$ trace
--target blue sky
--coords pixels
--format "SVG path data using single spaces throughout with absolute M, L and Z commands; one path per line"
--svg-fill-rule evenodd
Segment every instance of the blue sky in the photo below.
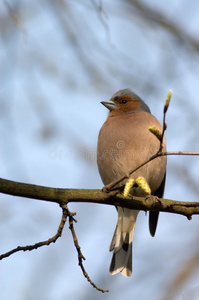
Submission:
M 192 39 L 199 42 L 198 31 L 198 2 L 193 0 L 191 5 L 185 1 L 139 1 L 154 12 L 162 15 L 168 24 L 174 24 L 183 35 L 178 36 L 151 19 L 152 14 L 141 13 L 130 1 L 102 1 L 104 13 L 98 11 L 99 1 L 46 1 L 42 3 L 38 1 L 11 1 L 1 2 L 1 37 L 0 62 L 1 68 L 0 105 L 1 109 L 0 128 L 1 142 L 0 146 L 1 178 L 54 187 L 75 188 L 102 188 L 102 183 L 98 173 L 95 157 L 98 133 L 107 115 L 106 109 L 99 102 L 103 100 L 107 100 L 119 89 L 129 87 L 146 101 L 152 112 L 161 122 L 163 106 L 168 90 L 172 87 L 173 95 L 167 117 L 168 128 L 166 134 L 168 150 L 198 151 L 199 72 L 198 51 L 191 44 Z M 15 254 L 1 262 L 0 288 L 3 299 L 35 299 L 39 300 L 64 299 L 118 299 L 122 297 L 161 300 L 167 294 L 173 280 L 187 262 L 198 250 L 198 216 L 194 216 L 191 222 L 184 217 L 172 214 L 161 213 L 156 237 L 151 239 L 148 229 L 148 219 L 143 211 L 139 214 L 136 226 L 133 250 L 133 276 L 129 279 L 119 276 L 110 276 L 108 272 L 111 255 L 108 250 L 116 222 L 117 215 L 114 208 L 100 205 L 72 204 L 68 207 L 77 213 L 75 226 L 82 251 L 86 258 L 85 267 L 94 282 L 101 287 L 110 290 L 109 294 L 102 294 L 94 290 L 87 282 L 77 264 L 77 256 L 67 224 L 61 239 L 54 244 L 35 251 Z M 19 245 L 27 245 L 46 239 L 55 234 L 62 214 L 58 205 L 27 199 L 16 198 L 0 194 L 0 248 L 2 254 Z M 169 157 L 168 162 L 165 198 L 183 201 L 198 201 L 199 194 L 197 185 L 199 157 Z M 198 275 L 199 264 L 197 260 L 195 270 L 188 281 L 169 299 L 188 299 L 186 295 L 192 293 L 194 299 L 199 294 Z

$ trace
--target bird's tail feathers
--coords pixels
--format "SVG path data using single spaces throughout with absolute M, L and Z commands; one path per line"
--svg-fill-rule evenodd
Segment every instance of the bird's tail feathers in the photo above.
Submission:
M 118 220 L 114 234 L 109 248 L 110 251 L 114 250 L 109 272 L 113 275 L 119 272 L 121 272 L 124 276 L 129 277 L 132 275 L 132 244 L 133 238 L 136 219 L 139 211 L 126 209 L 127 208 L 120 208 L 119 206 L 118 211 Z

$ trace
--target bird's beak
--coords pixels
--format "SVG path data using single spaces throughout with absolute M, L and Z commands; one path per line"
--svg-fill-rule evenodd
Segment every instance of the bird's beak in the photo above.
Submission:
M 102 104 L 111 111 L 115 109 L 117 109 L 117 107 L 115 103 L 111 100 L 107 101 L 102 101 L 101 104 Z

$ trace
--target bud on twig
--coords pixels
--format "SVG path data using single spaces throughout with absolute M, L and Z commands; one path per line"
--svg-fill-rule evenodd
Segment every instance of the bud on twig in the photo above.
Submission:
M 172 94 L 172 90 L 170 89 L 167 95 L 167 96 L 164 107 L 164 114 L 167 112 L 170 102 Z
M 129 178 L 125 185 L 124 192 L 124 197 L 127 197 L 129 193 L 129 192 L 133 185 L 135 181 L 132 177 L 130 178 Z
M 162 132 L 154 126 L 150 126 L 149 129 L 149 131 L 153 133 L 159 140 L 160 142 L 162 139 Z
M 137 177 L 135 181 L 137 184 L 145 193 L 150 195 L 151 194 L 151 190 L 149 186 L 144 177 L 138 176 L 140 177 Z

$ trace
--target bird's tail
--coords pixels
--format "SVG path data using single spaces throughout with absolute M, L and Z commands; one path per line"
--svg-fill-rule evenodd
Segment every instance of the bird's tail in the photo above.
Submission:
M 109 270 L 112 275 L 117 274 L 115 273 L 121 272 L 123 276 L 130 277 L 132 274 L 132 243 L 133 239 L 134 231 L 137 215 L 139 211 L 120 207 L 118 207 L 118 219 L 116 227 L 110 246 L 109 250 L 112 251 L 114 250 L 112 259 Z

